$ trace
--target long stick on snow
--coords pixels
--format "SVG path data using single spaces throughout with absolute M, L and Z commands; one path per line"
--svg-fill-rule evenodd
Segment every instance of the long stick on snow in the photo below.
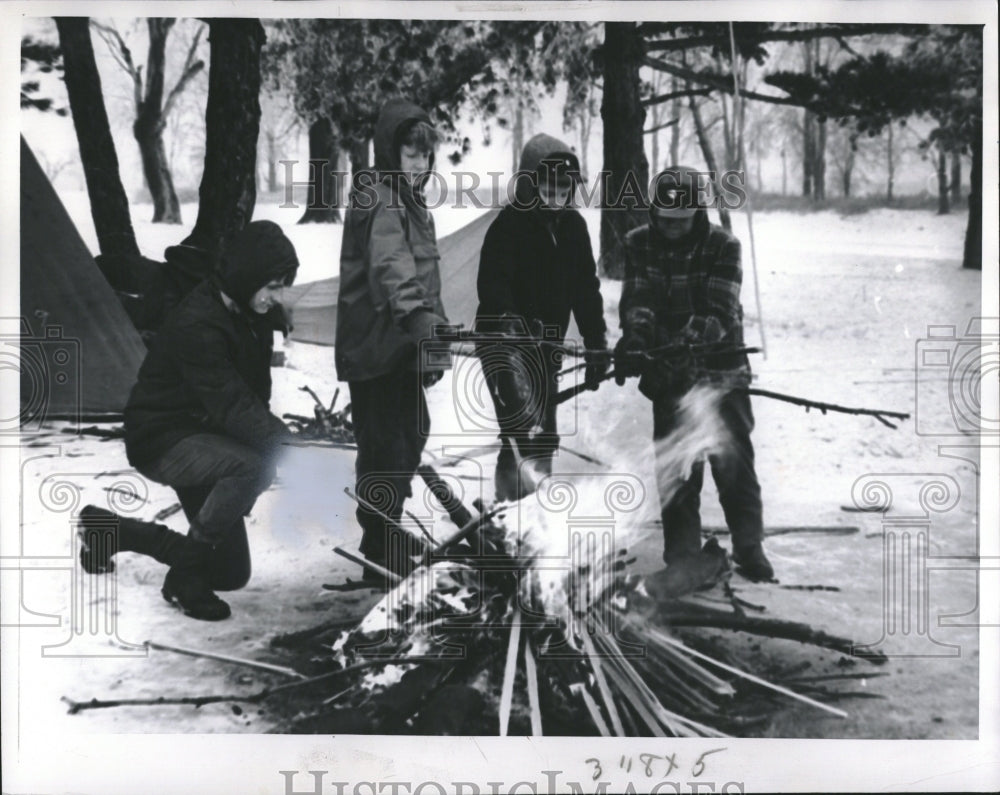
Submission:
M 520 611 L 515 606 L 513 614 L 502 687 L 499 714 L 499 736 L 507 736 L 515 680 L 521 628 Z
M 849 717 L 846 712 L 814 700 L 788 689 L 772 683 L 699 652 L 668 636 L 663 635 L 660 640 L 696 657 L 714 665 L 724 670 L 761 686 L 783 694 L 794 699 L 798 700 L 842 718 Z
M 226 655 L 208 651 L 203 651 L 159 643 L 151 640 L 146 640 L 145 647 L 200 658 L 209 659 L 280 674 L 299 679 L 306 679 L 306 676 L 288 667 L 265 663 Z

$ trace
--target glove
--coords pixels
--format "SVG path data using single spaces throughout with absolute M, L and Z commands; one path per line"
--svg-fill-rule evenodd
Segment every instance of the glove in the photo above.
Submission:
M 611 359 L 605 354 L 594 351 L 587 351 L 584 356 L 586 364 L 585 377 L 585 384 L 588 389 L 593 391 L 598 389 L 600 383 L 611 367 Z
M 633 335 L 626 335 L 619 340 L 615 347 L 615 362 L 614 367 L 616 384 L 620 386 L 624 385 L 626 378 L 642 374 L 643 367 L 637 355 L 643 353 L 647 346 L 641 338 Z

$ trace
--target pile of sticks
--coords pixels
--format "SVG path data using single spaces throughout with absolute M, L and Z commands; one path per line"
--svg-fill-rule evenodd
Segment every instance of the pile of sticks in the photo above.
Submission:
M 285 412 L 282 417 L 297 436 L 304 441 L 313 442 L 328 442 L 339 447 L 355 447 L 355 439 L 351 417 L 351 403 L 346 404 L 341 410 L 335 410 L 340 390 L 336 390 L 328 408 L 310 386 L 301 386 L 300 390 L 308 393 L 314 400 L 314 415 L 310 417 Z

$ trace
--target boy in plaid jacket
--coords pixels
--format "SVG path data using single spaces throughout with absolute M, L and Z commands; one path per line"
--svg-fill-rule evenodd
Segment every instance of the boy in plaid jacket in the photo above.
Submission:
M 650 204 L 650 223 L 631 231 L 625 241 L 625 278 L 619 310 L 623 332 L 617 352 L 640 352 L 666 345 L 725 343 L 743 347 L 742 310 L 739 298 L 742 279 L 739 240 L 708 221 L 707 208 L 710 197 L 698 171 L 676 165 L 658 174 Z M 740 387 L 750 383 L 750 367 L 745 353 L 733 353 L 711 359 L 712 369 L 698 374 L 697 381 L 714 383 L 726 390 L 718 406 L 721 418 L 732 439 L 732 455 L 726 461 L 710 457 L 711 469 L 732 538 L 734 560 L 748 578 L 759 580 L 773 579 L 773 570 L 763 551 L 762 505 L 750 436 L 754 423 L 749 397 Z M 664 548 L 663 558 L 669 567 L 701 552 L 700 496 L 704 467 L 700 461 L 674 493 L 661 495 Z M 642 372 L 638 389 L 653 402 L 655 442 L 665 439 L 678 425 L 680 402 L 696 380 L 695 375 L 654 363 Z M 660 442 L 655 446 L 661 468 L 669 453 Z

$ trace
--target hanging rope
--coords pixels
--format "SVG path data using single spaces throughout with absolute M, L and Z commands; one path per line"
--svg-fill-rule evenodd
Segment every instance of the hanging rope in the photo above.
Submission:
M 738 121 L 739 156 L 745 175 L 747 167 L 747 162 L 744 137 L 745 109 L 745 101 L 742 97 L 740 91 L 737 63 L 737 56 L 733 23 L 729 22 L 729 31 L 731 50 L 731 61 L 734 86 L 734 125 Z M 746 207 L 748 223 L 755 298 L 760 330 L 761 346 L 763 358 L 767 360 L 767 349 L 756 259 L 752 204 L 748 179 L 744 185 L 746 192 Z

